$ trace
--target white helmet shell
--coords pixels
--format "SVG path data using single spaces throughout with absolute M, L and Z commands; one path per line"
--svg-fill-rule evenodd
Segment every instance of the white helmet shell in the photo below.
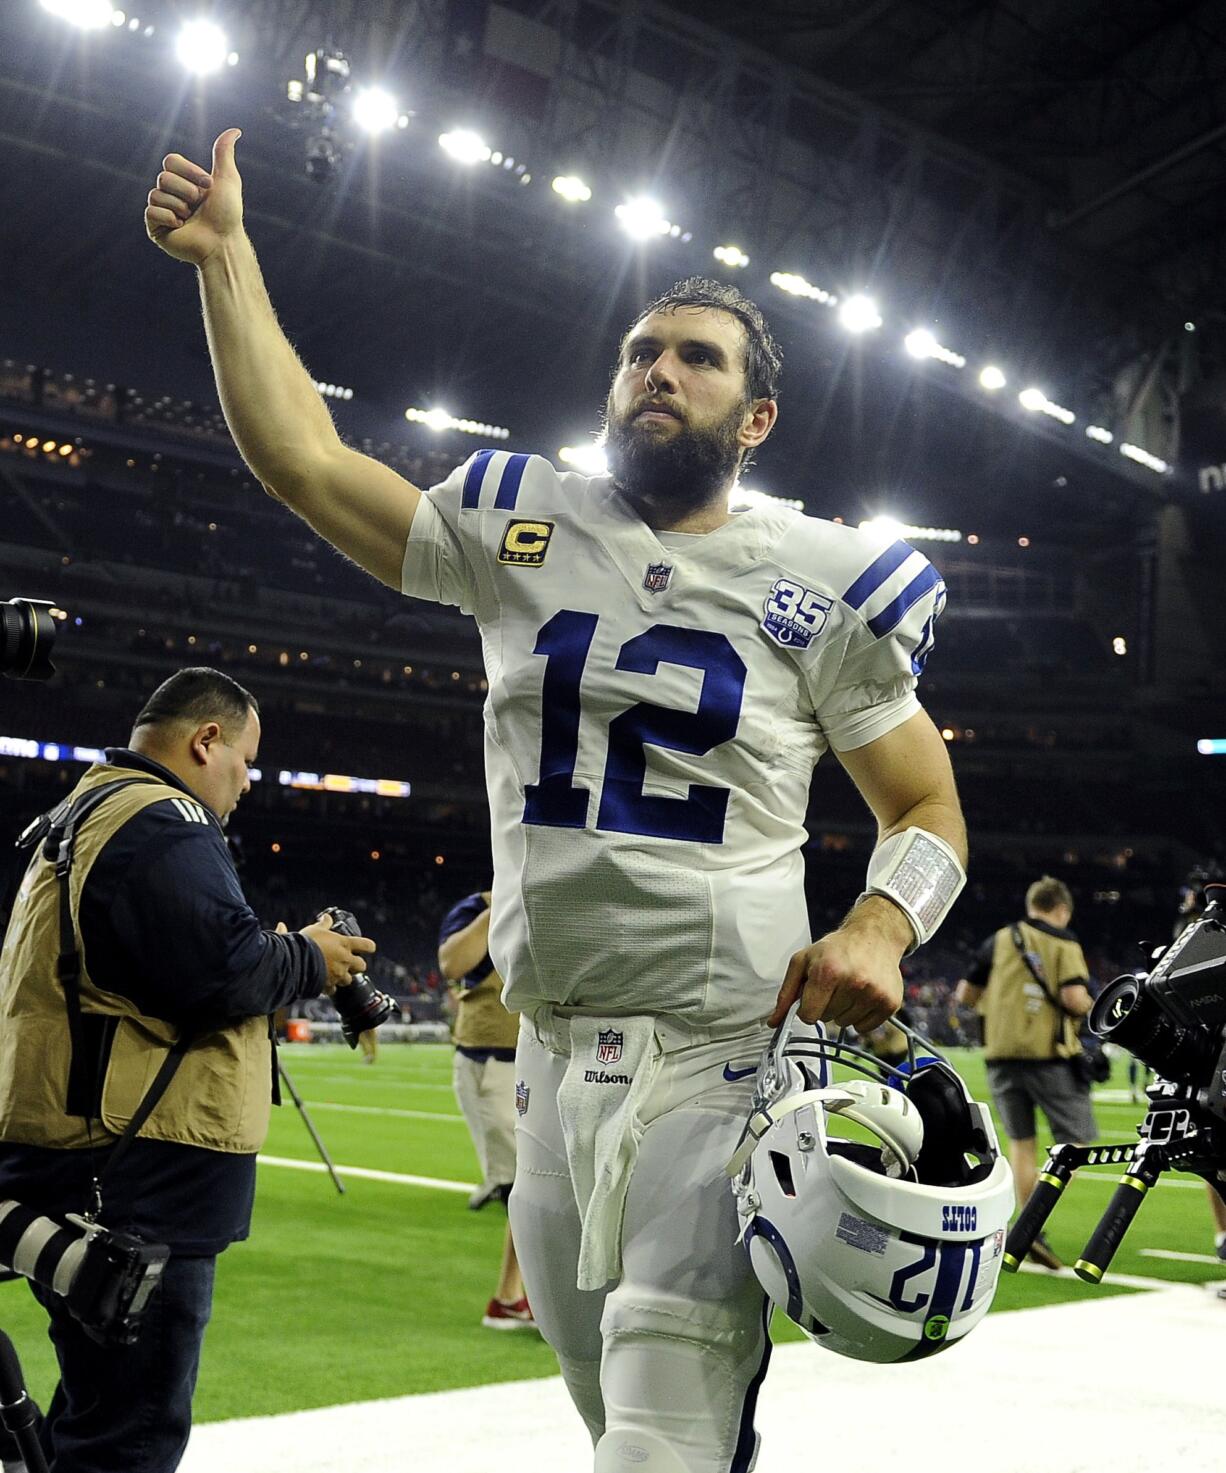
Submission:
M 921 1063 L 909 1077 L 876 1066 L 882 1077 L 828 1085 L 831 1064 L 842 1063 L 869 1072 L 871 1056 L 819 1037 L 796 1052 L 808 1062 L 803 1074 L 788 1055 L 790 1019 L 765 1055 L 758 1076 L 776 1093 L 757 1097 L 745 1139 L 729 1167 L 751 1262 L 765 1291 L 817 1344 L 852 1358 L 880 1362 L 920 1359 L 964 1338 L 986 1313 L 995 1292 L 1014 1192 L 1010 1167 L 999 1151 L 987 1109 L 972 1101 L 951 1066 L 935 1058 Z M 875 1145 L 859 1145 L 830 1136 L 829 1123 L 842 1114 L 876 1136 Z M 925 1111 L 936 1128 L 925 1151 Z M 806 1076 L 824 1081 L 818 1088 L 805 1088 Z

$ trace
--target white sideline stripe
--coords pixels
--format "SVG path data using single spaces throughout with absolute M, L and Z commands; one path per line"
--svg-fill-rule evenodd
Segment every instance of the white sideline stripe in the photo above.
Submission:
M 381 1107 L 309 1100 L 304 1098 L 304 1103 L 312 1110 L 328 1110 L 424 1120 L 465 1123 L 463 1115 L 456 1113 L 434 1113 L 403 1108 Z
M 339 1175 L 385 1182 L 470 1194 L 477 1189 L 478 1183 L 467 1183 L 403 1173 L 398 1173 L 369 1168 L 348 1166 L 337 1163 L 336 1170 Z M 321 1173 L 327 1170 L 323 1162 L 271 1156 L 260 1154 L 256 1157 L 259 1165 L 276 1166 Z
M 1144 1256 L 1167 1259 L 1178 1261 L 1200 1263 L 1219 1267 L 1226 1274 L 1226 1263 L 1215 1254 L 1211 1255 L 1150 1248 L 1139 1249 L 1140 1254 Z
M 1189 1284 L 1185 1281 L 1155 1278 L 1117 1273 L 1109 1268 L 1103 1281 L 1104 1285 L 1115 1284 L 1125 1287 L 1149 1291 L 1166 1291 L 1172 1289 L 1200 1289 L 1200 1284 Z M 1019 1266 L 1020 1272 L 1084 1283 L 1076 1274 L 1072 1267 L 1065 1266 L 1058 1270 L 1048 1269 L 1037 1263 L 1026 1261 Z M 1086 1291 L 1093 1294 L 1097 1286 L 1085 1284 Z
M 934 1473 L 940 1469 L 971 1469 L 989 1473 L 1031 1473 L 1044 1462 L 1057 1473 L 1154 1473 L 1154 1469 L 1218 1467 L 1226 1426 L 1220 1371 L 1226 1307 L 1202 1290 L 1176 1285 L 1146 1297 L 1085 1295 L 1070 1303 L 990 1315 L 974 1332 L 973 1347 L 898 1368 L 845 1360 L 806 1344 L 777 1346 L 761 1395 L 757 1420 L 764 1441 L 756 1473 L 789 1473 L 814 1466 L 814 1414 L 844 1426 L 872 1428 L 872 1463 Z M 591 1469 L 591 1445 L 558 1377 L 549 1377 L 197 1426 L 179 1473 L 403 1473 L 408 1466 L 426 1473 L 576 1473 Z M 1015 1435 L 1018 1407 L 1041 1408 L 1043 1452 L 1032 1436 Z M 917 1428 L 933 1427 L 933 1408 L 956 1407 L 959 1413 L 942 1419 L 934 1441 L 917 1443 Z M 508 1374 L 516 1374 L 516 1336 L 499 1337 Z M 1178 1346 L 1178 1355 L 1144 1359 L 1146 1344 Z

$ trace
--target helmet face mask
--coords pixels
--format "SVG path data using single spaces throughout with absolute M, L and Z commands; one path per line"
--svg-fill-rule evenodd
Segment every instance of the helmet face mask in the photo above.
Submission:
M 762 1056 L 749 1123 L 729 1167 L 746 1246 L 756 1275 L 770 1298 L 818 1344 L 852 1358 L 881 1362 L 923 1358 L 961 1339 L 986 1313 L 995 1291 L 1013 1198 L 1012 1177 L 985 1107 L 972 1100 L 951 1065 L 935 1056 L 915 1057 L 895 1069 L 855 1046 L 826 1038 L 820 1025 L 797 1024 L 794 1008 Z M 840 1119 L 854 1122 L 867 1144 L 837 1135 Z M 862 1076 L 835 1083 L 834 1067 Z

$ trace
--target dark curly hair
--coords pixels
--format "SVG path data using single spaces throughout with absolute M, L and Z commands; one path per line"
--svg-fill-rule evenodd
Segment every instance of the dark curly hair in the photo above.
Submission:
M 695 276 L 679 282 L 649 303 L 628 327 L 626 337 L 645 317 L 658 312 L 668 312 L 685 307 L 717 309 L 735 317 L 744 326 L 746 337 L 745 371 L 747 391 L 749 399 L 776 398 L 782 365 L 782 353 L 759 307 L 734 287 L 713 279 Z

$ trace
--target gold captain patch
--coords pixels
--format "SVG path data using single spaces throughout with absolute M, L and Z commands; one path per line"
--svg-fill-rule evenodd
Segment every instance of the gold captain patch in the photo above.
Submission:
M 553 522 L 518 519 L 509 521 L 504 532 L 497 558 L 500 563 L 523 566 L 539 566 L 544 562 L 554 528 Z

